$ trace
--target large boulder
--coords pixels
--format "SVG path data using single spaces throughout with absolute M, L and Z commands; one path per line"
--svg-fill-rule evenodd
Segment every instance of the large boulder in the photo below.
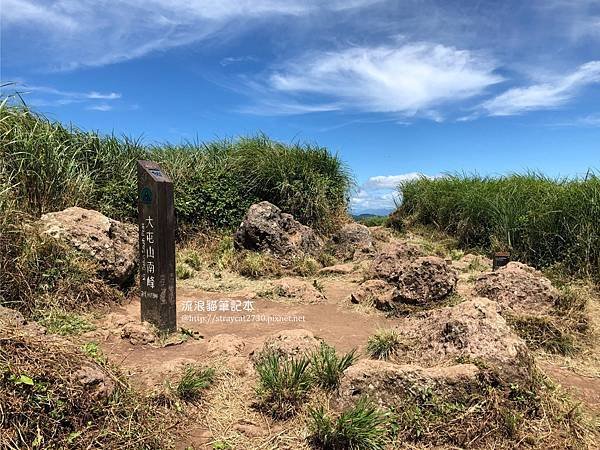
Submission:
M 374 253 L 375 249 L 373 243 L 373 238 L 368 227 L 357 223 L 348 223 L 338 231 L 332 235 L 330 245 L 332 249 L 332 253 L 338 258 L 344 261 L 355 259 Z
M 322 241 L 312 229 L 295 220 L 291 214 L 284 213 L 276 206 L 266 201 L 251 205 L 235 234 L 235 248 L 268 252 L 285 260 L 290 261 L 295 257 L 307 255 L 317 255 L 322 247 Z
M 362 282 L 359 286 L 350 296 L 351 302 L 356 304 L 371 305 L 379 309 L 388 310 L 392 308 L 393 303 L 397 296 L 396 288 L 383 280 L 377 279 L 373 279 Z
M 405 265 L 419 257 L 424 256 L 420 248 L 413 244 L 401 242 L 394 242 L 385 246 L 378 252 L 373 261 L 370 268 L 370 274 L 372 278 L 380 278 L 392 282 L 396 281 L 404 269 Z
M 317 289 L 313 283 L 295 278 L 287 277 L 273 282 L 273 293 L 278 297 L 306 303 L 320 303 L 326 300 L 325 295 Z
M 50 236 L 93 258 L 97 262 L 99 269 L 99 275 L 111 282 L 122 284 L 130 280 L 134 273 L 137 261 L 137 234 L 135 225 L 126 224 L 109 218 L 99 212 L 78 207 L 71 207 L 62 211 L 44 214 L 39 221 L 40 230 L 42 234 Z
M 442 300 L 452 293 L 455 288 L 458 278 L 456 272 L 442 259 L 438 257 L 431 256 L 427 257 L 421 257 L 405 265 L 398 275 L 395 284 L 397 288 L 396 295 L 397 300 L 401 302 L 413 304 L 425 304 Z
M 264 354 L 273 353 L 283 357 L 298 357 L 306 355 L 320 346 L 320 342 L 311 331 L 304 329 L 292 329 L 290 330 L 284 330 L 271 334 L 265 338 L 262 346 L 252 353 L 252 359 L 256 361 Z
M 478 277 L 475 283 L 475 290 L 478 295 L 492 299 L 518 313 L 548 313 L 560 298 L 560 293 L 542 273 L 527 265 L 516 262 L 511 262 L 496 271 L 483 274 Z
M 429 392 L 434 393 L 436 397 L 449 400 L 466 397 L 479 389 L 479 370 L 474 364 L 460 364 L 447 367 L 436 367 L 426 368 L 409 364 L 401 365 L 379 360 L 371 360 L 363 359 L 347 369 L 344 373 L 339 391 L 340 395 L 339 400 L 342 406 L 354 403 L 364 395 L 385 408 L 401 408 L 403 404 Z
M 496 368 L 510 379 L 519 380 L 530 380 L 533 360 L 524 341 L 515 334 L 500 313 L 501 309 L 500 304 L 485 298 L 476 298 L 451 307 L 447 307 L 430 310 L 403 322 L 398 331 L 405 340 L 411 343 L 408 351 L 398 355 L 400 361 L 416 361 L 423 365 L 437 365 L 458 360 L 467 361 L 478 361 L 489 367 Z

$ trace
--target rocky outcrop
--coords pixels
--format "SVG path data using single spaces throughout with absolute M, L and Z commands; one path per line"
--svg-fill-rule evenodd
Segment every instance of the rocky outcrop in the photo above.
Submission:
M 291 214 L 284 213 L 276 206 L 268 202 L 264 201 L 253 205 L 249 208 L 241 224 L 236 232 L 234 241 L 236 248 L 268 252 L 286 261 L 290 261 L 297 257 L 308 255 L 317 255 L 322 247 L 322 241 L 312 229 L 295 220 Z
M 50 236 L 65 243 L 74 249 L 88 255 L 96 261 L 99 269 L 99 275 L 107 280 L 118 284 L 122 284 L 130 280 L 134 273 L 137 260 L 137 235 L 135 226 L 110 219 L 99 212 L 78 207 L 71 207 L 62 211 L 44 214 L 39 221 L 40 230 L 42 234 Z
M 326 300 L 325 295 L 317 289 L 315 287 L 312 283 L 306 281 L 289 277 L 278 280 L 273 283 L 273 293 L 280 298 L 287 298 L 297 300 L 306 303 L 320 303 Z
M 401 407 L 404 403 L 413 401 L 415 397 L 431 392 L 435 393 L 436 397 L 446 400 L 465 397 L 478 389 L 478 382 L 479 370 L 474 364 L 462 364 L 445 367 L 436 367 L 426 368 L 414 365 L 401 365 L 379 360 L 371 360 L 363 359 L 346 370 L 340 386 L 340 394 L 339 401 L 342 406 L 356 402 L 361 396 L 366 396 L 380 405 L 387 408 Z
M 500 313 L 501 309 L 500 304 L 485 298 L 476 298 L 451 307 L 440 308 L 422 313 L 418 316 L 406 320 L 398 331 L 407 342 L 411 342 L 410 350 L 400 355 L 403 360 L 414 362 L 424 365 L 437 365 L 459 359 L 467 361 L 479 361 L 489 367 L 497 368 L 502 373 L 508 375 L 509 379 L 526 380 L 530 378 L 533 361 L 523 340 L 514 333 Z
M 373 243 L 373 238 L 368 227 L 357 223 L 350 223 L 345 225 L 338 231 L 332 235 L 329 245 L 335 257 L 343 261 L 358 259 L 365 256 L 373 254 L 375 250 Z
M 456 285 L 458 278 L 454 270 L 451 269 L 444 260 L 438 257 L 431 256 L 427 257 L 421 257 L 405 265 L 398 275 L 394 284 L 397 288 L 396 295 L 397 301 L 413 304 L 425 304 L 442 300 L 452 293 Z
M 370 268 L 370 276 L 373 278 L 378 278 L 393 282 L 396 281 L 407 263 L 409 263 L 419 257 L 424 256 L 420 248 L 413 244 L 400 242 L 396 242 L 387 245 L 378 252 L 373 261 Z
M 266 353 L 274 353 L 284 357 L 296 357 L 305 355 L 320 346 L 320 341 L 316 339 L 311 331 L 303 329 L 294 329 L 292 330 L 284 330 L 273 334 L 266 337 L 263 346 L 252 353 L 252 358 L 256 360 Z
M 242 339 L 237 336 L 230 334 L 218 334 L 209 339 L 208 344 L 208 349 L 209 353 L 230 356 L 238 356 L 242 355 L 245 345 Z
M 350 295 L 351 302 L 356 304 L 371 305 L 382 310 L 388 310 L 392 308 L 393 303 L 397 296 L 396 288 L 383 280 L 375 279 L 371 280 L 368 280 L 359 285 L 358 289 Z
M 517 262 L 511 262 L 496 271 L 483 274 L 478 277 L 475 283 L 475 292 L 479 295 L 492 299 L 518 313 L 547 313 L 556 303 L 560 297 L 560 293 L 542 273 L 531 267 Z
M 84 387 L 84 388 L 91 397 L 97 400 L 107 401 L 111 397 L 115 389 L 115 384 L 111 378 L 103 371 L 99 367 L 83 366 L 73 374 L 78 383 Z
M 126 322 L 121 331 L 121 338 L 129 341 L 133 345 L 143 345 L 155 342 L 157 338 L 156 328 L 147 322 Z

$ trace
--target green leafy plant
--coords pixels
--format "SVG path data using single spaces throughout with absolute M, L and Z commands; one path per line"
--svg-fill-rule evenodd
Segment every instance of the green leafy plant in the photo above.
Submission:
M 180 398 L 187 401 L 192 401 L 200 397 L 203 390 L 210 386 L 214 379 L 215 372 L 213 368 L 203 368 L 189 363 L 184 369 L 183 374 L 175 388 L 176 395 Z
M 343 372 L 355 362 L 357 358 L 356 353 L 356 348 L 340 357 L 334 348 L 323 342 L 318 349 L 313 351 L 310 357 L 311 367 L 312 372 L 317 384 L 321 387 L 330 390 L 336 389 L 339 386 Z
M 367 352 L 372 358 L 385 360 L 389 358 L 402 348 L 402 342 L 399 335 L 395 330 L 389 329 L 381 329 L 376 331 L 376 333 L 369 338 L 367 344 Z

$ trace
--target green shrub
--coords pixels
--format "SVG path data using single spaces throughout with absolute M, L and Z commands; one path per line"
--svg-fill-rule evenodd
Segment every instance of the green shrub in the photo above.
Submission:
M 395 330 L 389 329 L 381 329 L 376 331 L 376 333 L 369 338 L 367 344 L 367 352 L 371 357 L 376 359 L 387 360 L 399 350 L 402 348 L 402 342 L 399 335 Z
M 457 237 L 460 245 L 467 248 L 479 247 L 490 251 L 510 251 L 513 258 L 542 268 L 561 262 L 571 273 L 598 278 L 600 272 L 600 178 L 594 173 L 590 173 L 583 179 L 551 179 L 536 173 L 495 178 L 461 175 L 451 175 L 434 179 L 423 178 L 402 183 L 399 188 L 402 194 L 402 203 L 396 214 L 415 222 L 435 227 Z
M 298 275 L 304 277 L 315 275 L 319 270 L 321 266 L 317 260 L 311 257 L 306 256 L 297 258 L 293 261 L 293 271 Z
M 202 391 L 208 387 L 213 382 L 214 376 L 214 369 L 198 367 L 192 364 L 188 364 L 184 369 L 184 372 L 175 389 L 177 396 L 182 399 L 188 401 L 192 401 L 200 397 Z
M 351 408 L 344 411 L 335 419 L 327 415 L 323 407 L 310 410 L 309 439 L 313 446 L 327 450 L 373 450 L 384 449 L 388 441 L 387 434 L 387 416 L 379 412 L 364 396 Z
M 280 275 L 281 267 L 278 261 L 272 256 L 266 253 L 254 252 L 244 252 L 241 256 L 237 264 L 237 272 L 244 276 L 255 279 L 263 277 Z
M 295 413 L 300 404 L 306 397 L 312 385 L 312 380 L 309 368 L 309 361 L 306 357 L 290 358 L 270 352 L 260 357 L 256 365 L 256 369 L 259 375 L 259 385 L 257 389 L 261 407 L 277 418 L 285 418 Z
M 177 279 L 183 280 L 188 279 L 193 277 L 195 273 L 194 269 L 184 262 L 178 262 L 176 265 L 176 275 Z
M 327 344 L 322 342 L 318 350 L 313 351 L 310 357 L 311 369 L 314 378 L 319 386 L 325 389 L 331 390 L 335 389 L 339 386 L 343 372 L 355 362 L 357 358 L 356 353 L 356 348 L 342 356 L 338 356 L 335 349 Z

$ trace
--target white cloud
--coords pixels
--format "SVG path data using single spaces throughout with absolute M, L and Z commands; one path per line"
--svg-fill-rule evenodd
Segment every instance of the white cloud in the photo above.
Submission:
M 102 104 L 92 105 L 90 106 L 86 109 L 91 110 L 105 112 L 112 110 L 112 106 L 108 104 L 104 103 L 100 103 Z
M 463 100 L 481 94 L 490 86 L 501 81 L 501 77 L 495 74 L 493 61 L 467 51 L 432 43 L 421 42 L 398 46 L 354 47 L 335 52 L 326 52 L 309 54 L 270 76 L 270 86 L 283 94 L 308 93 L 321 95 L 347 108 L 362 111 L 400 113 L 407 115 L 423 114 L 441 120 L 441 116 L 431 109 L 446 102 Z
M 34 56 L 38 65 L 46 64 L 58 70 L 72 69 L 82 66 L 101 66 L 140 57 L 152 52 L 188 44 L 212 37 L 218 33 L 225 36 L 237 33 L 247 28 L 248 24 L 276 16 L 305 16 L 320 11 L 334 11 L 370 5 L 375 0 L 355 0 L 349 3 L 341 0 L 325 3 L 315 0 L 123 0 L 105 3 L 94 0 L 59 0 L 51 3 L 26 0 L 3 0 L 0 12 L 4 33 L 12 32 L 14 28 L 28 32 L 28 42 L 35 41 L 37 52 Z M 32 49 L 21 41 L 22 48 L 12 50 L 20 55 Z
M 35 106 L 62 106 L 75 103 L 81 103 L 88 104 L 87 109 L 91 109 L 107 111 L 113 108 L 107 102 L 113 102 L 122 98 L 121 93 L 113 92 L 102 93 L 95 90 L 84 92 L 60 90 L 50 86 L 28 85 L 21 81 L 14 85 L 8 86 L 10 90 L 26 96 L 26 100 L 31 104 Z M 30 101 L 27 96 L 29 94 L 36 95 Z M 104 101 L 98 105 L 93 103 L 100 100 Z
M 581 88 L 587 85 L 600 82 L 600 61 L 592 61 L 578 67 L 576 71 L 561 77 L 524 87 L 512 88 L 501 94 L 483 103 L 483 107 L 490 115 L 497 116 L 513 115 L 535 110 L 550 109 L 562 106 L 574 97 Z
M 377 176 L 371 177 L 364 183 L 359 188 L 351 198 L 351 207 L 352 211 L 357 213 L 366 212 L 371 212 L 380 213 L 392 211 L 396 206 L 400 200 L 398 189 L 400 182 L 416 179 L 426 175 L 414 172 L 404 174 L 385 176 Z

